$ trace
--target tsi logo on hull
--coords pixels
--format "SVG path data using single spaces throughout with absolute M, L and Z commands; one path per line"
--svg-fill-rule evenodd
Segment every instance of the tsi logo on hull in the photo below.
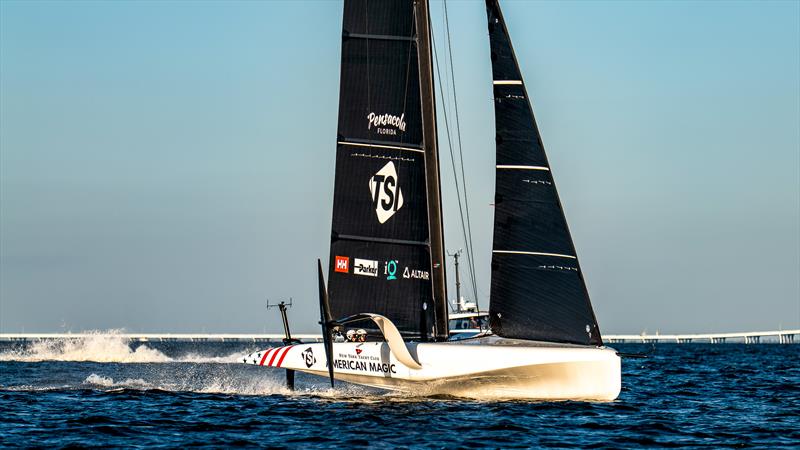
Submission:
M 377 277 L 378 273 L 378 261 L 354 258 L 354 275 L 363 275 L 368 276 Z
M 301 356 L 307 368 L 309 368 L 316 363 L 316 360 L 313 354 L 313 351 L 311 347 L 309 347 L 301 353 Z
M 398 178 L 396 169 L 394 163 L 390 161 L 371 178 L 369 185 L 373 203 L 379 223 L 383 224 L 397 212 L 403 205 L 403 197 L 402 192 L 398 184 Z

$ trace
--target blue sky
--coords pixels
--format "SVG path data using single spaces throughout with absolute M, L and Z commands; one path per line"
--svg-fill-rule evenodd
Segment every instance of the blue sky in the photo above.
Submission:
M 315 258 L 328 256 L 337 115 L 341 2 L 4 2 L 0 2 L 0 332 L 125 328 L 131 331 L 261 332 L 281 329 L 276 313 L 264 310 L 265 299 L 295 298 L 291 315 L 296 331 L 316 331 Z M 800 327 L 800 2 L 511 2 L 502 3 L 600 324 L 605 333 L 714 331 Z M 448 2 L 459 108 L 481 296 L 488 296 L 494 174 L 493 117 L 485 15 L 482 2 Z M 448 155 L 442 154 L 447 248 L 462 247 Z M 432 1 L 433 28 L 440 50 L 444 47 L 441 1 Z

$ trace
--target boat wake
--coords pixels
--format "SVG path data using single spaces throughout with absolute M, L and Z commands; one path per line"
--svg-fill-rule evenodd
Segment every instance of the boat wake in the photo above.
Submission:
M 138 391 L 159 391 L 179 393 L 227 394 L 234 395 L 288 395 L 292 393 L 285 386 L 283 380 L 276 377 L 244 377 L 227 374 L 210 374 L 200 377 L 195 376 L 184 378 L 157 377 L 149 380 L 142 378 L 126 378 L 116 382 L 112 377 L 93 373 L 84 379 L 82 383 L 74 388 L 86 388 L 105 391 L 131 390 Z
M 91 373 L 82 380 L 78 379 L 56 384 L 32 384 L 4 386 L 0 383 L 0 390 L 19 392 L 66 392 L 80 390 L 89 390 L 105 393 L 136 392 L 159 392 L 167 394 L 210 394 L 256 396 L 265 396 L 278 395 L 290 397 L 304 397 L 345 401 L 356 401 L 361 403 L 385 399 L 396 395 L 359 386 L 341 383 L 334 390 L 315 379 L 301 381 L 295 390 L 291 390 L 286 387 L 282 371 L 268 372 L 262 370 L 259 376 L 248 370 L 246 373 L 225 370 L 182 373 L 166 369 L 155 372 L 142 373 L 131 376 L 119 374 L 118 380 L 107 374 Z
M 124 336 L 124 330 L 103 330 L 83 333 L 80 337 L 57 339 L 44 339 L 6 347 L 0 347 L 0 363 L 36 363 L 33 367 L 25 370 L 30 379 L 0 379 L 0 390 L 23 392 L 65 392 L 86 390 L 101 393 L 137 392 L 186 393 L 256 396 L 282 395 L 287 396 L 303 396 L 341 401 L 369 396 L 373 390 L 340 382 L 335 389 L 330 389 L 325 379 L 298 373 L 296 391 L 287 390 L 284 370 L 267 370 L 242 364 L 243 356 L 256 350 L 231 347 L 217 342 L 187 343 L 135 342 Z M 61 375 L 53 378 L 54 371 Z
M 60 339 L 46 339 L 35 341 L 28 346 L 8 349 L 0 352 L 0 362 L 14 361 L 27 362 L 61 361 L 78 362 L 121 363 L 172 363 L 176 362 L 191 363 L 233 363 L 240 362 L 246 351 L 232 353 L 220 356 L 209 356 L 191 352 L 186 353 L 179 356 L 169 356 L 163 352 L 146 344 L 138 344 L 123 336 L 123 330 L 89 331 L 80 337 Z

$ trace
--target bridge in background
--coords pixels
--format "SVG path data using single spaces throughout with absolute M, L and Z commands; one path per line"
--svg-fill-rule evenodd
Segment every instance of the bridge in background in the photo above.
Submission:
M 784 330 L 730 333 L 683 334 L 653 334 L 627 335 L 606 335 L 603 337 L 606 342 L 613 343 L 624 343 L 629 342 L 650 343 L 671 342 L 675 343 L 708 342 L 716 344 L 730 342 L 743 342 L 747 344 L 757 343 L 761 343 L 763 337 L 765 342 L 775 342 L 783 344 L 795 343 L 795 336 L 800 335 L 800 329 L 794 330 Z
M 0 334 L 0 341 L 26 341 L 56 339 L 86 339 L 115 337 L 135 342 L 256 342 L 279 343 L 283 338 L 283 334 L 185 334 L 157 333 L 140 334 L 134 333 L 4 333 Z M 764 343 L 778 343 L 783 344 L 800 343 L 800 329 L 768 331 L 731 333 L 678 334 L 605 335 L 604 340 L 608 343 L 676 343 L 707 342 L 713 343 L 742 342 L 747 344 Z M 293 338 L 299 339 L 305 342 L 321 342 L 321 334 L 294 334 Z

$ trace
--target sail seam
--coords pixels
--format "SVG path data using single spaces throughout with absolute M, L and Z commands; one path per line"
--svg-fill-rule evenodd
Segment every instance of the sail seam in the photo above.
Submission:
M 408 41 L 416 41 L 416 36 L 399 36 L 387 35 L 369 34 L 347 33 L 342 37 L 349 38 L 374 39 L 375 40 L 385 40 Z
M 406 147 L 395 146 L 379 144 L 368 144 L 351 142 L 343 141 L 337 141 L 338 144 L 365 147 L 370 147 L 392 149 L 415 152 L 420 153 L 424 153 L 424 150 Z
M 537 166 L 517 165 L 497 165 L 496 168 L 499 169 L 508 169 L 531 170 L 536 170 L 549 171 L 549 168 L 544 166 Z
M 504 250 L 493 250 L 493 253 L 512 254 L 518 254 L 540 256 L 549 256 L 567 258 L 573 259 L 577 259 L 576 256 L 571 255 L 551 253 L 539 252 L 522 251 Z
M 406 240 L 386 238 L 367 237 L 352 235 L 336 234 L 334 236 L 334 240 L 346 240 L 370 242 L 403 245 L 428 246 L 430 244 L 426 241 L 422 241 Z
M 398 143 L 394 141 L 386 140 L 363 139 L 351 138 L 342 136 L 338 136 L 337 139 L 345 143 L 367 144 L 388 145 L 396 145 L 406 148 L 410 148 L 422 150 L 423 148 L 421 144 L 415 144 L 406 142 L 402 142 Z

